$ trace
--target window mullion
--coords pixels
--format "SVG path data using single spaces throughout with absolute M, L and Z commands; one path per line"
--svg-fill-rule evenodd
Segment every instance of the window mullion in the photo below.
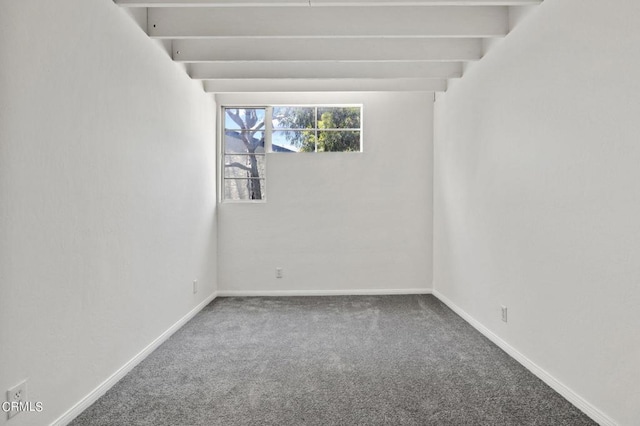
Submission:
M 272 152 L 272 143 L 273 121 L 273 107 L 269 106 L 265 108 L 265 152 Z
M 314 152 L 318 153 L 318 106 L 314 107 L 314 135 L 315 133 L 314 142 Z

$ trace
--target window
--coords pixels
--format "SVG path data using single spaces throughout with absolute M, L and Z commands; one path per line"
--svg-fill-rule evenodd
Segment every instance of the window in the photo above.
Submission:
M 266 107 L 222 107 L 224 127 L 222 138 L 223 176 L 223 200 L 234 201 L 264 201 L 266 197 L 266 181 L 265 177 L 267 152 L 282 153 L 307 152 L 311 153 L 328 152 L 361 152 L 361 106 L 270 106 Z
M 272 113 L 273 132 L 271 141 L 273 152 L 349 152 L 360 151 L 361 107 L 305 107 L 273 106 Z
M 224 108 L 224 122 L 223 149 L 224 167 L 223 171 L 224 193 L 224 200 L 265 200 L 265 130 L 266 108 Z

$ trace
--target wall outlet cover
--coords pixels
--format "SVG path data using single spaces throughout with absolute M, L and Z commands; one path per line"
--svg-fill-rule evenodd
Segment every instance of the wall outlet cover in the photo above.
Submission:
M 27 381 L 25 380 L 13 387 L 7 390 L 7 402 L 12 403 L 20 403 L 26 402 L 27 398 Z M 19 413 L 19 411 L 11 407 L 7 412 L 7 418 L 9 419 Z

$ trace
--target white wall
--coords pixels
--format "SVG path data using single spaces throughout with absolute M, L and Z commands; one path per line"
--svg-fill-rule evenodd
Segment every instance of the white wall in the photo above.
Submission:
M 431 288 L 432 234 L 432 146 L 433 94 L 410 93 L 330 93 L 217 95 L 217 105 L 246 104 L 359 104 L 363 104 L 363 153 L 267 154 L 267 202 L 263 204 L 223 203 L 219 208 L 219 289 L 221 293 L 284 294 L 427 291 Z M 283 279 L 275 278 L 275 267 L 283 267 Z
M 29 400 L 43 402 L 44 411 L 39 414 L 22 413 L 8 422 L 13 426 L 50 424 L 164 332 L 214 292 L 216 273 L 215 214 L 215 107 L 212 100 L 110 0 L 1 1 L 0 6 L 0 160 L 0 393 L 27 377 Z M 194 296 L 191 282 L 199 278 L 201 290 Z M 0 414 L 0 424 L 5 424 L 6 415 Z
M 640 425 L 640 150 L 640 67 L 638 22 L 640 3 L 634 0 L 607 2 L 597 0 L 546 0 L 436 102 L 434 260 L 434 289 L 563 384 L 606 417 L 622 425 Z M 500 321 L 500 304 L 509 306 L 509 323 Z

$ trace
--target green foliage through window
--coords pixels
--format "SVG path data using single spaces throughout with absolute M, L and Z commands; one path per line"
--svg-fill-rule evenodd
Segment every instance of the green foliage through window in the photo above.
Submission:
M 272 146 L 274 152 L 360 152 L 361 126 L 361 107 L 357 106 L 335 107 L 302 107 L 278 106 L 273 108 L 273 131 Z

